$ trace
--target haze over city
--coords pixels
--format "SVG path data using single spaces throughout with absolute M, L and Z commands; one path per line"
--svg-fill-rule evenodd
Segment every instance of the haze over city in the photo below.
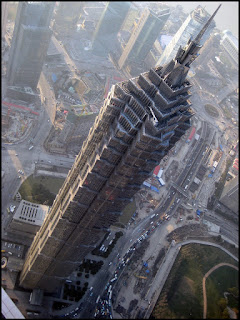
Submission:
M 2 188 L 2 243 L 1 254 L 2 276 L 2 317 L 6 319 L 202 319 L 239 318 L 238 244 L 239 238 L 239 165 L 238 2 L 141 2 L 119 1 L 102 2 L 84 1 L 51 2 L 47 1 L 3 1 L 1 5 L 2 23 L 2 132 Z

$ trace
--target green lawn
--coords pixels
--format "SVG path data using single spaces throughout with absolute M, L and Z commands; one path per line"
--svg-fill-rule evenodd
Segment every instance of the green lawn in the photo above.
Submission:
M 33 177 L 35 176 L 31 175 L 23 182 L 19 189 L 19 191 L 22 197 L 22 199 L 24 199 L 31 202 L 42 204 L 44 203 L 48 205 L 52 205 L 56 195 L 61 187 L 65 179 L 63 178 L 57 178 L 45 176 L 39 176 Z
M 132 202 L 131 202 L 124 208 L 123 213 L 119 218 L 119 222 L 124 225 L 126 225 L 129 221 L 133 214 L 135 213 L 136 209 L 136 204 L 134 199 Z
M 214 271 L 207 279 L 206 281 L 207 303 L 207 318 L 221 318 L 221 311 L 218 305 L 218 301 L 222 298 L 224 297 L 224 293 L 228 288 L 237 287 L 238 287 L 238 271 L 230 267 L 226 266 L 222 266 Z
M 190 244 L 182 247 L 169 275 L 152 313 L 150 318 L 155 319 L 201 319 L 203 316 L 203 306 L 202 283 L 203 276 L 215 265 L 221 262 L 226 262 L 238 265 L 235 261 L 223 251 L 217 248 L 198 244 Z M 231 286 L 230 281 L 229 284 L 226 288 Z M 228 270 L 230 275 L 231 270 Z M 228 277 L 226 277 L 227 282 Z

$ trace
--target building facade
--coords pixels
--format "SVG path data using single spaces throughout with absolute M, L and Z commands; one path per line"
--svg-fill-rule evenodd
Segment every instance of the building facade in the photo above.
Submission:
M 191 85 L 186 77 L 192 62 L 197 56 L 201 32 L 196 40 L 189 42 L 187 49 L 179 49 L 176 58 L 169 63 L 141 74 L 137 77 L 117 84 L 112 87 L 80 151 L 41 228 L 37 234 L 27 254 L 24 266 L 20 276 L 20 285 L 25 288 L 40 288 L 50 291 L 54 291 L 60 283 L 76 269 L 87 254 L 93 249 L 109 228 L 118 218 L 124 208 L 131 200 L 133 196 L 141 187 L 143 183 L 152 173 L 161 160 L 191 126 L 190 120 L 193 115 L 189 99 Z
M 161 65 L 168 62 L 175 57 L 177 51 L 180 46 L 182 47 L 186 46 L 189 39 L 195 38 L 206 22 L 210 16 L 207 12 L 203 7 L 199 5 L 196 9 L 192 11 L 177 32 L 174 36 L 170 43 L 167 45 L 162 54 L 156 65 Z M 200 42 L 200 45 L 203 45 L 210 35 L 212 31 L 215 26 L 215 22 L 213 20 L 208 29 L 203 36 Z
M 37 86 L 40 76 L 52 33 L 49 27 L 55 3 L 53 2 L 19 2 L 18 7 L 14 29 L 13 36 L 8 65 L 8 71 L 7 75 L 8 79 L 8 84 L 11 86 L 28 86 L 35 90 Z
M 140 18 L 138 23 L 133 30 L 129 40 L 124 49 L 120 58 L 118 62 L 119 68 L 122 69 L 126 62 L 131 63 L 142 63 L 153 46 L 161 30 L 165 24 L 167 20 L 170 15 L 170 10 L 166 9 L 162 10 L 157 16 L 151 9 L 146 8 L 142 14 L 141 18 Z
M 111 1 L 106 4 L 105 8 L 102 13 L 101 17 L 97 24 L 96 29 L 93 35 L 92 44 L 92 48 L 94 53 L 100 55 L 104 55 L 108 54 L 110 50 L 114 47 L 114 44 L 117 40 L 117 34 L 120 30 L 126 18 L 131 5 L 131 3 L 127 2 Z
M 1 4 L 1 37 L 4 38 L 6 33 L 6 29 L 8 13 L 8 2 L 4 1 L 2 1 Z
M 239 211 L 239 185 L 238 176 L 237 176 L 225 184 L 221 197 L 219 201 L 224 205 L 235 213 L 237 214 Z

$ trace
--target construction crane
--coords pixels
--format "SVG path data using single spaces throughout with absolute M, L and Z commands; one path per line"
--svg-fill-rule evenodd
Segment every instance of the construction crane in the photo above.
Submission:
M 145 279 L 146 279 L 148 278 L 144 276 L 140 276 L 134 273 L 134 276 L 138 278 Z
M 77 83 L 74 88 L 75 88 L 75 90 L 77 93 L 81 101 L 82 101 L 85 103 L 82 105 L 80 106 L 82 106 L 82 110 L 80 115 L 82 115 L 84 113 L 87 106 L 87 103 L 86 105 L 84 100 L 80 92 L 80 88 L 79 90 Z
M 80 29 L 81 27 L 84 31 L 85 29 L 85 18 L 81 24 L 80 25 Z

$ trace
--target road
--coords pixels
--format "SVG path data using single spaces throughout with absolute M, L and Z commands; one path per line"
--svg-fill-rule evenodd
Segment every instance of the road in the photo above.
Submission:
M 43 146 L 44 142 L 50 131 L 55 118 L 56 110 L 56 102 L 53 91 L 51 90 L 43 72 L 42 72 L 40 77 L 39 84 L 41 95 L 47 98 L 46 103 L 42 105 L 37 125 L 32 130 L 29 135 L 25 140 L 9 144 L 2 144 L 2 170 L 5 174 L 2 180 L 2 220 L 3 222 L 2 227 L 6 225 L 6 220 L 10 220 L 7 213 L 6 208 L 12 203 L 12 199 L 16 192 L 19 188 L 24 178 L 30 175 L 34 172 L 36 162 L 43 164 L 53 164 L 66 167 L 70 169 L 74 161 L 74 158 L 67 155 L 48 154 Z M 24 177 L 17 172 L 21 169 L 24 173 Z M 32 150 L 28 150 L 31 145 L 35 146 Z M 32 138 L 32 142 L 28 141 Z

